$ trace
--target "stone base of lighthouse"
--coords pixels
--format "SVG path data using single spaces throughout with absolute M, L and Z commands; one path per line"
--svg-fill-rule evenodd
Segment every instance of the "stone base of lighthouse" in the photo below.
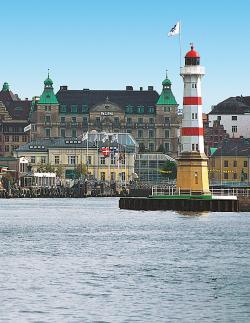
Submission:
M 202 154 L 199 152 L 183 152 L 177 159 L 177 176 L 176 189 L 182 194 L 192 193 L 192 195 L 212 195 L 209 189 L 208 170 L 207 161 L 208 159 L 204 153 Z

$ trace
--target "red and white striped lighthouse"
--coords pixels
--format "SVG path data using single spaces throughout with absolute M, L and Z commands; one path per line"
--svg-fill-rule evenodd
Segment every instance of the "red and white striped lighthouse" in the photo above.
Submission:
M 184 85 L 183 110 L 183 116 L 181 134 L 181 152 L 185 152 L 199 151 L 200 153 L 204 153 L 203 123 L 202 116 L 202 108 L 201 85 L 201 80 L 205 73 L 204 67 L 200 66 L 200 57 L 197 51 L 195 51 L 192 44 L 190 51 L 186 53 L 185 60 L 185 66 L 181 70 L 181 76 L 183 77 Z
M 177 186 L 181 191 L 191 190 L 200 194 L 209 193 L 207 158 L 204 152 L 204 142 L 203 129 L 202 108 L 201 85 L 201 80 L 205 73 L 204 67 L 200 66 L 200 56 L 197 51 L 194 50 L 193 45 L 191 45 L 191 50 L 186 53 L 185 60 L 185 66 L 181 68 L 180 76 L 182 76 L 184 84 L 183 111 L 183 115 L 181 131 L 181 142 L 180 155 L 178 159 Z

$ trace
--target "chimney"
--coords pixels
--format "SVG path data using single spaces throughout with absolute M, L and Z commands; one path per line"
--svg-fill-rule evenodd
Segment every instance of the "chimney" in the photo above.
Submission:
M 65 86 L 60 86 L 60 90 L 63 91 L 67 91 L 68 90 L 68 86 L 67 86 L 63 85 Z
M 153 91 L 154 89 L 154 87 L 152 86 L 148 86 L 148 91 Z
M 140 91 L 143 91 L 143 87 L 140 87 Z
M 126 86 L 126 91 L 133 91 L 133 86 Z

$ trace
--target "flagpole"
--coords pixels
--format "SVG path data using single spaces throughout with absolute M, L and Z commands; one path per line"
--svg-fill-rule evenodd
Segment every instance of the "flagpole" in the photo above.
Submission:
M 182 57 L 182 53 L 181 38 L 181 32 L 182 32 L 181 28 L 182 30 L 181 25 L 181 21 L 179 21 L 179 44 L 180 58 L 180 67 L 181 69 Z

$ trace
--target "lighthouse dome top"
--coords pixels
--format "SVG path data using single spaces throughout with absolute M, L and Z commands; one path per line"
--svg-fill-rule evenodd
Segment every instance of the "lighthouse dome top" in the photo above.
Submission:
M 187 52 L 185 57 L 188 58 L 200 58 L 200 56 L 198 52 L 194 50 L 194 46 L 192 44 L 191 46 L 191 50 Z
M 186 53 L 185 58 L 185 66 L 196 65 L 200 65 L 200 56 L 198 52 L 194 50 L 193 44 L 191 44 L 191 50 Z

